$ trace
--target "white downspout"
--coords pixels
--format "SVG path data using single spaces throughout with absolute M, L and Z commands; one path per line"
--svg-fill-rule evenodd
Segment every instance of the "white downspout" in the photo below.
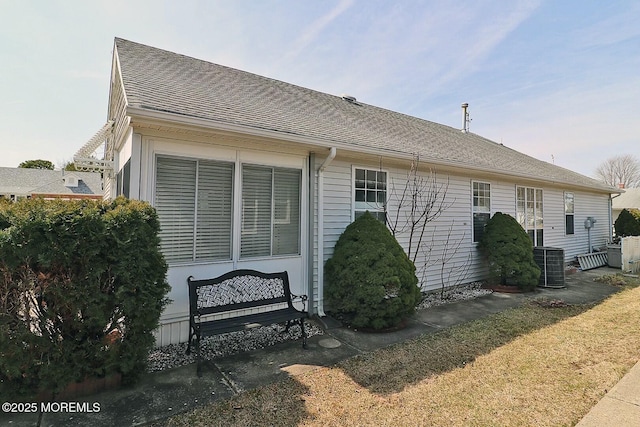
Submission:
M 613 199 L 614 199 L 620 196 L 622 194 L 617 194 L 615 195 L 609 194 L 608 206 L 609 228 L 609 233 L 608 231 L 609 238 L 609 242 L 613 243 L 613 229 L 614 225 L 613 221 L 612 208 Z
M 318 246 L 317 254 L 318 260 L 318 298 L 317 302 L 318 306 L 318 315 L 321 317 L 327 316 L 324 312 L 324 227 L 324 190 L 323 181 L 324 171 L 334 159 L 336 155 L 336 148 L 332 147 L 327 157 L 318 169 L 316 173 L 318 178 Z

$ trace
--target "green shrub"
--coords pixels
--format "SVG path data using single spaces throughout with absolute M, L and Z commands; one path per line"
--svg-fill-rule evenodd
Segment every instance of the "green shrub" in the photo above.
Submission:
M 326 295 L 332 310 L 345 317 L 345 321 L 354 327 L 380 329 L 396 326 L 414 310 L 420 296 L 414 264 L 410 260 L 385 225 L 366 212 L 345 229 L 336 244 L 332 258 L 328 260 L 325 266 L 326 282 Z
M 480 242 L 479 247 L 487 257 L 489 268 L 489 280 L 496 284 L 505 285 L 514 285 L 525 291 L 534 289 L 537 285 L 541 272 L 534 260 L 532 243 L 529 236 L 515 219 L 509 215 L 498 212 L 486 223 L 483 237 Z
M 154 344 L 153 330 L 158 326 L 159 317 L 167 301 L 166 297 L 169 287 L 165 279 L 167 266 L 159 250 L 159 223 L 154 209 L 149 204 L 120 198 L 108 203 L 85 200 L 79 201 L 49 201 L 35 199 L 0 205 L 0 395 L 15 399 L 36 394 L 40 390 L 59 391 L 72 382 L 121 372 L 124 382 L 134 381 L 145 368 L 148 352 Z
M 640 235 L 640 210 L 636 209 L 623 209 L 616 220 L 614 224 L 615 232 L 617 237 L 636 236 Z

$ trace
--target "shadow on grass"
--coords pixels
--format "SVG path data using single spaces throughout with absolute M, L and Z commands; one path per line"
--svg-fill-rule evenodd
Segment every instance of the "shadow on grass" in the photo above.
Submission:
M 265 426 L 296 425 L 304 421 L 310 421 L 310 415 L 306 412 L 304 396 L 309 394 L 308 388 L 293 378 L 290 377 L 283 381 L 264 386 L 248 391 L 229 399 L 198 408 L 188 413 L 150 424 L 152 427 L 169 426 L 218 426 L 222 427 L 237 426 Z
M 385 395 L 400 392 L 408 386 L 416 384 L 431 377 L 472 363 L 476 358 L 510 342 L 518 337 L 535 331 L 584 312 L 596 304 L 556 307 L 543 307 L 531 301 L 517 308 L 511 309 L 474 321 L 456 326 L 431 334 L 424 335 L 412 340 L 370 353 L 354 357 L 336 365 L 357 383 L 373 393 Z

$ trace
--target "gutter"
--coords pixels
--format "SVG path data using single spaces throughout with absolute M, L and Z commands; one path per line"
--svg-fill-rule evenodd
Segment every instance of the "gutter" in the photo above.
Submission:
M 334 148 L 359 154 L 367 154 L 377 156 L 385 156 L 400 160 L 413 160 L 413 153 L 407 153 L 400 151 L 362 146 L 324 138 L 312 137 L 265 128 L 260 128 L 198 117 L 140 107 L 127 106 L 125 112 L 132 120 L 136 119 L 153 123 L 155 121 L 158 126 L 189 127 L 197 127 L 211 131 L 219 131 L 242 134 L 262 138 L 269 138 L 330 149 Z M 552 185 L 583 189 L 600 193 L 610 194 L 613 188 L 595 188 L 589 184 L 584 185 L 562 181 L 541 178 L 500 169 L 490 169 L 486 167 L 479 167 L 465 163 L 432 159 L 425 159 L 426 164 L 456 169 L 467 175 L 471 172 L 478 172 L 501 177 L 505 176 L 524 179 L 534 182 L 544 182 Z
M 614 194 L 610 193 L 609 195 L 608 206 L 609 228 L 608 232 L 609 242 L 613 242 L 613 229 L 614 223 L 613 225 L 612 209 L 613 199 L 620 197 L 622 193 L 618 193 L 614 195 Z
M 315 206 L 314 202 L 315 194 L 315 178 L 316 174 L 315 167 L 315 153 L 311 152 L 308 159 L 308 200 L 307 249 L 307 278 L 308 288 L 307 292 L 309 305 L 308 306 L 308 312 L 311 314 L 315 314 L 314 307 L 315 302 L 314 285 L 314 230 Z
M 324 308 L 324 182 L 324 171 L 334 159 L 337 151 L 336 147 L 331 147 L 328 155 L 325 159 L 321 166 L 317 169 L 316 174 L 318 181 L 318 248 L 317 252 L 318 266 L 318 298 L 317 302 L 318 308 L 318 315 L 321 317 L 325 317 Z

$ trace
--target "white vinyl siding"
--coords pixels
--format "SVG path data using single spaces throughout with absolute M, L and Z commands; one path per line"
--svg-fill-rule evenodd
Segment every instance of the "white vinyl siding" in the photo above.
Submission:
M 562 247 L 565 252 L 565 261 L 569 262 L 575 259 L 575 255 L 587 253 L 589 249 L 588 238 L 589 232 L 584 226 L 584 220 L 589 216 L 596 218 L 597 222 L 591 230 L 592 247 L 600 248 L 608 241 L 610 229 L 608 225 L 609 212 L 608 207 L 608 195 L 600 195 L 577 191 L 571 191 L 574 195 L 574 235 L 568 235 L 565 231 L 566 214 L 564 212 L 564 191 L 545 190 L 545 231 L 544 240 L 545 246 Z
M 156 167 L 156 181 L 155 204 L 161 226 L 160 236 L 163 254 L 169 263 L 227 259 L 231 258 L 233 177 L 233 164 L 226 162 L 216 162 L 200 160 L 189 160 L 158 156 Z
M 300 203 L 301 173 L 300 169 L 277 168 L 249 165 L 242 165 L 242 215 L 241 258 L 262 256 L 300 254 Z
M 351 176 L 352 172 L 352 166 L 348 163 L 336 160 L 324 171 L 324 236 L 320 237 L 323 243 L 324 258 L 321 262 L 321 266 L 330 258 L 333 252 L 335 243 L 344 230 L 353 220 L 353 211 L 352 207 L 353 201 L 353 184 Z

